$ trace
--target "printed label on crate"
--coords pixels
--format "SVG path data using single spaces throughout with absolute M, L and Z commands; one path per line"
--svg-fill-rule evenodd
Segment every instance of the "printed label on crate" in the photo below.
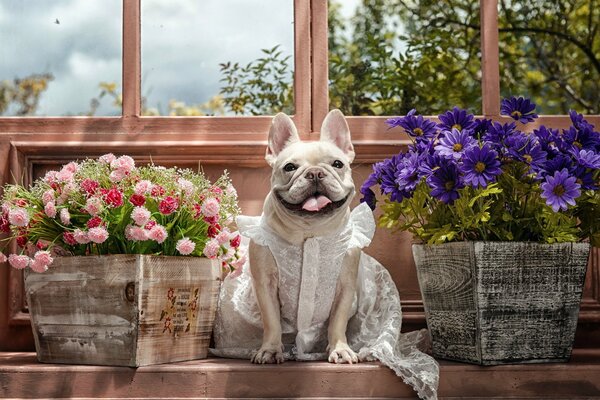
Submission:
M 198 311 L 199 288 L 168 288 L 166 296 L 166 302 L 160 317 L 160 321 L 163 321 L 163 333 L 176 336 L 189 332 L 195 328 Z

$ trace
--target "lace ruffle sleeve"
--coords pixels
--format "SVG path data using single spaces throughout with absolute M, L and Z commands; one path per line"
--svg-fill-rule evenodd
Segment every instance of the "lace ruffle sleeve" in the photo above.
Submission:
M 258 216 L 247 216 L 241 215 L 236 218 L 236 223 L 238 227 L 239 232 L 245 237 L 253 240 L 257 244 L 264 246 L 268 245 L 266 236 L 263 228 L 261 224 L 262 217 Z
M 350 216 L 350 223 L 352 227 L 352 235 L 350 241 L 350 247 L 364 248 L 370 244 L 375 232 L 375 222 L 372 210 L 369 207 L 366 203 L 362 203 L 353 209 Z

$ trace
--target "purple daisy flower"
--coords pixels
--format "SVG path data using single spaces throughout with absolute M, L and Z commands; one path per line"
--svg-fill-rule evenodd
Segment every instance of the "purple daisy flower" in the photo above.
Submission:
M 547 153 L 543 151 L 535 135 L 527 135 L 521 132 L 517 132 L 506 139 L 506 145 L 508 149 L 508 156 L 516 160 L 524 162 L 531 166 L 533 170 L 543 165 L 547 159 Z
M 399 186 L 397 182 L 398 165 L 405 155 L 401 153 L 383 161 L 383 164 L 381 170 L 381 178 L 380 187 L 383 194 L 389 195 L 391 201 L 401 202 L 405 195 Z
M 591 125 L 587 124 L 588 125 L 581 124 L 582 128 L 580 129 L 572 126 L 567 130 L 563 130 L 562 138 L 566 148 L 563 150 L 574 149 L 580 149 L 595 150 L 600 147 L 600 133 L 594 131 Z
M 585 168 L 600 169 L 600 155 L 593 151 L 584 149 L 580 150 L 576 148 L 573 152 L 574 157 L 580 166 Z
M 592 172 L 588 169 L 584 167 L 579 166 L 574 169 L 573 175 L 576 177 L 576 182 L 581 185 L 582 190 L 596 190 L 598 189 L 596 180 L 595 180 Z
M 386 124 L 391 128 L 399 126 L 405 129 L 406 133 L 418 141 L 428 140 L 437 134 L 436 124 L 432 121 L 426 119 L 420 115 L 416 115 L 416 110 L 412 109 L 406 116 L 387 119 Z
M 569 205 L 575 205 L 575 199 L 580 196 L 580 186 L 576 181 L 576 177 L 570 175 L 568 170 L 566 168 L 560 171 L 556 171 L 553 176 L 547 176 L 545 181 L 541 185 L 542 192 L 541 196 L 546 199 L 546 204 L 552 207 L 553 211 L 557 212 L 560 210 L 567 210 Z
M 594 126 L 584 119 L 583 115 L 578 113 L 574 110 L 570 110 L 569 113 L 570 118 L 574 127 L 579 130 L 594 130 Z
M 399 163 L 398 167 L 399 171 L 398 172 L 396 181 L 401 189 L 408 194 L 412 194 L 416 187 L 420 179 L 419 174 L 420 156 L 416 153 L 408 153 L 407 157 L 406 157 Z
M 497 149 L 503 147 L 506 139 L 515 132 L 516 128 L 515 122 L 503 124 L 496 122 L 489 127 L 487 132 L 484 136 L 484 140 L 490 144 Z
M 465 130 L 461 131 L 453 127 L 452 131 L 446 131 L 439 141 L 439 144 L 434 148 L 441 156 L 458 160 L 461 158 L 465 150 L 477 144 L 477 141 L 470 135 L 470 131 Z
M 360 199 L 360 203 L 366 202 L 371 209 L 375 211 L 377 199 L 376 198 L 375 193 L 368 187 L 364 188 L 364 184 L 360 191 L 363 197 Z
M 538 116 L 535 112 L 536 105 L 526 98 L 520 97 L 511 97 L 502 100 L 501 105 L 501 115 L 506 115 L 512 117 L 513 119 L 525 124 L 526 123 L 534 121 Z
M 559 151 L 558 148 L 558 143 L 562 140 L 560 137 L 559 131 L 555 129 L 548 128 L 544 126 L 540 126 L 539 129 L 534 130 L 533 133 L 537 138 L 542 150 L 548 153 L 548 155 L 557 155 Z
M 551 176 L 555 174 L 555 172 L 565 169 L 572 172 L 575 167 L 572 158 L 564 154 L 559 154 L 553 158 L 546 161 L 543 165 L 543 167 L 540 172 L 540 175 L 545 176 Z
M 473 129 L 473 136 L 478 139 L 481 139 L 488 131 L 492 126 L 492 120 L 490 119 L 475 119 L 475 126 Z
M 452 204 L 459 196 L 458 189 L 464 187 L 464 183 L 462 182 L 458 168 L 454 163 L 444 160 L 438 168 L 433 170 L 431 175 L 427 179 L 427 183 L 431 188 L 431 195 L 446 204 Z
M 486 143 L 481 148 L 478 146 L 473 146 L 465 152 L 462 160 L 462 164 L 460 168 L 464 174 L 463 178 L 466 184 L 476 188 L 480 186 L 485 188 L 490 183 L 495 181 L 497 175 L 502 173 L 500 166 L 501 164 L 498 158 L 498 153 L 490 148 Z
M 476 127 L 476 123 L 474 120 L 474 116 L 463 109 L 457 108 L 459 107 L 454 107 L 452 111 L 448 111 L 445 113 L 438 116 L 440 122 L 438 126 L 441 130 L 450 131 L 456 129 L 460 131 L 467 130 L 471 130 Z

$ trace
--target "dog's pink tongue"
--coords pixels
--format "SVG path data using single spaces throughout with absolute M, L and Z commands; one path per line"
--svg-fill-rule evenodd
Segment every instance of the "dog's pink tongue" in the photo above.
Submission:
M 309 198 L 303 203 L 303 209 L 307 211 L 311 211 L 315 212 L 320 210 L 326 206 L 331 203 L 331 200 L 325 196 L 321 195 L 317 197 L 314 196 Z

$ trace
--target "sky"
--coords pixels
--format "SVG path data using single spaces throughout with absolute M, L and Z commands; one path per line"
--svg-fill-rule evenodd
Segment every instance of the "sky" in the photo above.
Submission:
M 147 105 L 165 111 L 171 98 L 193 104 L 203 103 L 219 92 L 220 82 L 219 63 L 229 61 L 246 63 L 261 56 L 260 49 L 273 47 L 279 44 L 285 55 L 293 55 L 293 0 L 142 0 L 142 93 L 147 99 Z M 90 108 L 90 100 L 99 95 L 99 82 L 117 82 L 121 88 L 122 26 L 122 0 L 0 0 L 0 81 L 21 78 L 34 73 L 51 73 L 55 78 L 42 96 L 37 115 L 55 116 L 85 114 Z M 95 115 L 117 115 L 121 112 L 105 99 Z

